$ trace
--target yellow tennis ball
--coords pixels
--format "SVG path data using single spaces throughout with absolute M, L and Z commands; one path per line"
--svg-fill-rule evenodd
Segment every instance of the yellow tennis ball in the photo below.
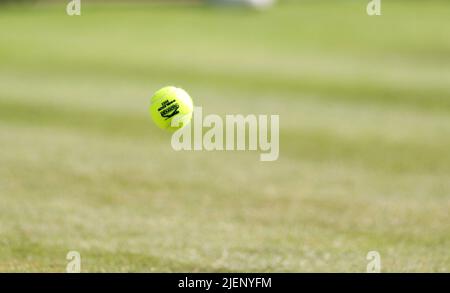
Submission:
M 154 93 L 151 99 L 150 110 L 150 114 L 153 120 L 158 127 L 172 131 L 174 131 L 183 127 L 189 123 L 192 117 L 193 107 L 193 103 L 191 98 L 187 92 L 180 88 L 169 86 L 161 89 Z

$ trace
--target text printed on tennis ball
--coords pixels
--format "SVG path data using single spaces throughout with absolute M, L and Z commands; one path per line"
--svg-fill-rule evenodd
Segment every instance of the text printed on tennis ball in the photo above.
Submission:
M 193 103 L 191 98 L 187 92 L 180 88 L 172 86 L 167 86 L 155 92 L 151 99 L 150 110 L 149 108 L 150 114 L 155 124 L 162 129 L 174 131 L 188 124 L 192 116 L 193 108 Z M 176 126 L 172 126 L 172 120 L 176 118 L 182 118 Z

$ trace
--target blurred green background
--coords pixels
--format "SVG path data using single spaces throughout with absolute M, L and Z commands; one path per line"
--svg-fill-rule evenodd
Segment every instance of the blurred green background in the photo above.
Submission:
M 67 17 L 65 7 L 69 1 L 0 4 L 0 271 L 65 271 L 68 250 L 80 251 L 83 272 L 184 271 L 366 272 L 368 250 L 381 253 L 382 271 L 433 272 L 450 271 L 450 22 L 448 1 L 382 1 L 382 17 L 368 17 L 366 11 L 367 0 L 316 1 L 279 1 L 273 8 L 263 11 L 211 7 L 192 2 L 178 4 L 118 2 L 114 4 L 82 2 L 82 16 Z M 156 128 L 147 114 L 150 97 L 159 87 L 172 84 L 185 88 L 206 114 L 280 114 L 280 160 L 260 163 L 258 152 L 174 152 L 170 146 L 170 134 Z

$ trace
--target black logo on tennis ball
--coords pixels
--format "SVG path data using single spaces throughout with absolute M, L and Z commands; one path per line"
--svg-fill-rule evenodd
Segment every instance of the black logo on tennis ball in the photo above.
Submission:
M 165 100 L 162 104 L 160 108 L 158 108 L 158 112 L 159 111 L 161 116 L 165 118 L 166 120 L 174 116 L 179 113 L 178 108 L 179 110 L 179 106 L 176 102 L 176 100 L 168 101 L 170 100 Z

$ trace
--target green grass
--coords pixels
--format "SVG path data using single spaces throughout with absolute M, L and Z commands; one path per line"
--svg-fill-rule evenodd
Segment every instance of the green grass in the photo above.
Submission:
M 0 5 L 0 271 L 65 271 L 67 251 L 80 251 L 83 271 L 276 271 L 365 272 L 367 251 L 380 251 L 383 271 L 431 272 L 450 271 L 450 34 L 449 3 L 445 1 L 383 1 L 383 17 L 368 17 L 365 13 L 366 1 L 281 1 L 279 6 L 265 12 L 214 9 L 196 6 L 122 5 L 84 5 L 81 17 L 66 17 L 64 3 L 56 5 Z M 257 152 L 173 152 L 170 146 L 170 134 L 155 128 L 146 111 L 153 91 L 170 83 L 186 88 L 206 113 L 279 114 L 281 125 L 280 160 L 262 163 Z

